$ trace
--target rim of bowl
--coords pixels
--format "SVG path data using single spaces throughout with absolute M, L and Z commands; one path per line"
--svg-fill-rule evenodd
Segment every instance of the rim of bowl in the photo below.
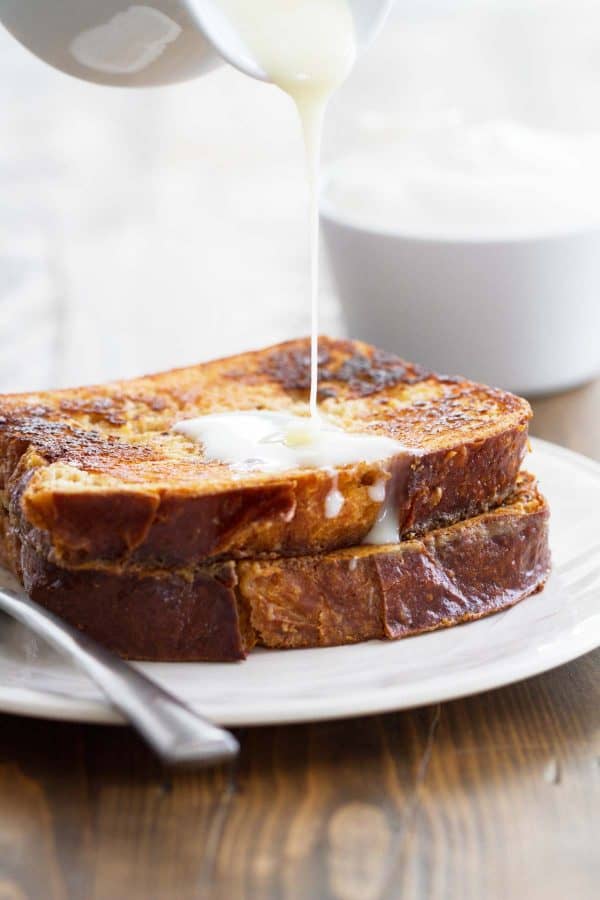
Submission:
M 443 231 L 427 233 L 409 230 L 405 228 L 367 223 L 362 224 L 350 214 L 345 214 L 336 208 L 327 196 L 332 177 L 330 173 L 322 179 L 319 189 L 319 208 L 320 216 L 332 223 L 357 233 L 388 237 L 416 243 L 482 245 L 505 245 L 549 242 L 585 236 L 600 236 L 600 212 L 598 219 L 578 224 L 560 225 L 542 230 L 538 228 L 508 233 L 490 231 L 484 234 L 476 234 L 468 231 L 452 233 Z

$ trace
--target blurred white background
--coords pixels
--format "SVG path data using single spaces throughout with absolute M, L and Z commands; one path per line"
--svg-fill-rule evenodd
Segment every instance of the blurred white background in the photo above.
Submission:
M 225 67 L 197 81 L 168 88 L 129 91 L 75 81 L 37 61 L 2 30 L 0 44 L 0 388 L 23 389 L 125 376 L 183 364 L 308 332 L 309 325 L 306 190 L 300 132 L 291 103 L 283 94 Z M 391 121 L 404 128 L 457 111 L 470 120 L 511 119 L 552 128 L 580 131 L 600 130 L 600 2 L 587 0 L 398 0 L 392 19 L 332 105 L 326 131 L 324 155 L 327 161 L 357 145 L 374 145 Z M 326 269 L 322 287 L 324 332 L 342 333 L 344 328 Z

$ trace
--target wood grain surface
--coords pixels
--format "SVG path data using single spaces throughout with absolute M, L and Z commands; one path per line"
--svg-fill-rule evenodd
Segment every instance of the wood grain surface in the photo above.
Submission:
M 406 712 L 340 722 L 238 731 L 243 751 L 235 767 L 200 773 L 173 773 L 164 769 L 128 729 L 51 723 L 0 715 L 0 900 L 95 900 L 195 898 L 267 898 L 361 900 L 398 897 L 419 900 L 552 900 L 596 898 L 600 881 L 600 652 L 595 652 L 545 675 L 472 698 Z M 598 383 L 561 396 L 537 401 L 534 433 L 600 458 L 600 387 Z

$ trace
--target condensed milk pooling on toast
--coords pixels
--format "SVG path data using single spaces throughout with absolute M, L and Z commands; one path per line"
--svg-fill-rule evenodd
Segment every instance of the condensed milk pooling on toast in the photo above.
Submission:
M 313 417 L 309 418 L 281 411 L 249 410 L 210 414 L 178 422 L 173 431 L 203 445 L 205 459 L 228 464 L 234 472 L 241 474 L 252 472 L 283 473 L 305 468 L 325 469 L 331 480 L 331 487 L 325 499 L 324 518 L 335 518 L 343 509 L 345 498 L 339 489 L 337 467 L 363 462 L 382 462 L 382 477 L 367 489 L 370 499 L 381 504 L 379 514 L 373 530 L 365 539 L 365 543 L 392 543 L 398 540 L 397 512 L 392 490 L 386 494 L 387 471 L 386 461 L 406 454 L 406 450 L 400 442 L 382 435 L 346 432 L 323 417 L 317 425 Z
M 307 417 L 297 416 L 286 412 L 262 410 L 251 410 L 209 414 L 179 422 L 173 427 L 176 432 L 203 444 L 206 459 L 223 462 L 239 473 L 257 471 L 276 473 L 306 468 L 330 469 L 359 462 L 378 462 L 401 454 L 405 448 L 401 443 L 389 437 L 366 433 L 347 432 L 325 419 L 315 428 Z M 377 482 L 377 494 L 371 497 L 383 502 L 385 494 L 383 487 L 384 482 Z

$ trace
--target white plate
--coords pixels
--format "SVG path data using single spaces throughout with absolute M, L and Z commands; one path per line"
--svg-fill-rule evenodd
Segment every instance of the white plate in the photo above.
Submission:
M 241 664 L 139 664 L 149 675 L 215 721 L 229 725 L 256 725 L 323 719 L 381 712 L 429 704 L 494 688 L 546 671 L 581 655 L 600 645 L 600 464 L 545 442 L 534 441 L 534 451 L 526 466 L 537 473 L 552 508 L 551 537 L 555 569 L 544 591 L 504 612 L 478 622 L 396 642 L 374 642 L 329 649 L 286 651 L 257 651 Z M 4 617 L 0 618 L 0 711 L 50 718 L 108 723 L 122 722 L 87 678 L 38 642 L 21 626 Z

